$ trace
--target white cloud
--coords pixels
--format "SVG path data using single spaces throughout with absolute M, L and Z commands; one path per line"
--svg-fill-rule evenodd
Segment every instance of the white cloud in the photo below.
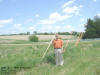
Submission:
M 71 25 L 67 25 L 64 27 L 68 28 L 71 28 Z
M 28 31 L 37 31 L 36 26 L 37 28 L 37 24 L 34 25 L 27 28 Z
M 55 13 L 50 14 L 49 18 L 52 19 L 57 19 L 62 16 L 57 12 L 53 12 Z
M 80 25 L 79 26 L 83 28 L 84 26 L 85 28 L 85 24 L 87 19 L 83 17 L 83 18 L 80 19 Z
M 34 20 L 30 18 L 31 19 L 27 19 L 24 23 L 25 24 L 34 22 Z
M 9 24 L 13 22 L 13 19 L 8 19 L 4 20 L 0 20 L 0 27 L 5 26 L 3 25 Z
M 51 25 L 42 25 L 41 29 L 37 31 L 42 32 L 49 32 L 54 31 L 53 28 L 55 27 Z
M 13 21 L 13 19 L 9 19 L 5 20 L 0 20 L 0 26 L 2 24 L 6 24 L 14 22 Z
M 31 28 L 30 26 L 28 30 L 33 31 L 35 29 L 33 25 Z
M 81 15 L 79 14 L 80 8 L 84 7 L 81 5 L 79 6 L 67 7 L 63 9 L 63 12 L 67 14 L 72 14 Z
M 72 26 L 70 25 L 64 25 L 64 26 L 60 28 L 64 31 L 72 31 Z
M 20 24 L 15 24 L 13 25 L 11 33 L 18 33 L 25 32 L 26 31 L 22 25 L 23 24 L 18 23 Z
M 14 24 L 13 27 L 13 29 L 17 31 L 21 31 L 22 29 L 22 24 Z
M 61 7 L 64 8 L 72 4 L 75 0 L 71 0 L 67 2 Z
M 23 24 L 14 24 L 14 28 L 20 29 L 22 25 Z
M 61 15 L 57 12 L 53 12 L 55 13 L 51 13 L 49 17 L 48 18 L 48 19 L 41 20 L 39 24 L 55 24 L 57 22 L 62 21 L 69 18 L 73 16 L 74 15 Z
M 45 20 L 39 20 L 41 21 L 37 24 L 53 24 L 57 21 L 51 20 L 43 19 Z
M 39 31 L 40 32 L 58 32 L 71 31 L 72 29 L 71 25 L 62 25 L 64 26 L 60 25 L 43 25 Z
M 57 26 L 56 24 L 55 28 L 56 29 L 53 31 L 58 32 L 61 30 L 61 26 Z
M 82 27 L 80 29 L 80 26 L 77 30 L 77 28 L 73 28 L 72 31 L 81 32 L 86 32 L 84 30 L 86 29 Z
M 86 25 L 84 24 L 80 24 L 80 26 L 84 27 Z
M 42 32 L 57 32 L 61 30 L 61 26 L 57 25 L 43 25 L 40 30 L 37 31 Z
M 35 17 L 40 17 L 40 15 L 39 14 L 35 14 Z
M 100 13 L 99 13 L 96 15 L 100 17 Z
M 81 8 L 84 6 L 82 5 L 78 6 Z
M 95 2 L 98 0 L 93 0 Z
M 62 21 L 66 19 L 71 17 L 71 15 L 61 15 L 57 12 L 53 12 L 55 13 L 50 14 L 49 19 L 58 21 Z
M 72 26 L 70 25 L 62 25 L 64 26 L 60 25 L 58 25 L 54 27 L 55 30 L 53 31 L 57 32 L 61 31 L 62 32 L 67 31 L 71 31 L 72 30 Z
M 84 22 L 85 20 L 85 18 L 81 18 L 80 21 L 80 22 Z
M 74 6 L 75 7 L 70 8 L 72 7 L 66 7 L 63 11 L 63 12 L 68 13 L 74 13 L 74 12 L 79 10 L 78 7 Z

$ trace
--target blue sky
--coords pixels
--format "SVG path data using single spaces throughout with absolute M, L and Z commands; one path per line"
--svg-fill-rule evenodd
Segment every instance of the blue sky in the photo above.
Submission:
M 25 32 L 29 31 L 29 32 L 33 33 L 33 31 L 42 32 L 64 32 L 69 31 L 67 32 L 73 31 L 77 31 L 79 32 L 84 31 L 84 23 L 85 25 L 88 18 L 92 18 L 96 15 L 100 16 L 100 0 L 0 0 L 0 34 L 12 34 Z

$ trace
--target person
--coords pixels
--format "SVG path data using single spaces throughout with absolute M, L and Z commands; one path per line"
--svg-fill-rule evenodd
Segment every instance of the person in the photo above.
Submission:
M 56 66 L 61 65 L 59 66 L 63 66 L 64 62 L 62 53 L 63 51 L 62 47 L 63 49 L 63 40 L 62 42 L 61 37 L 60 39 L 58 34 L 56 34 L 56 36 L 54 37 L 56 37 L 53 41 L 54 51 L 56 59 Z

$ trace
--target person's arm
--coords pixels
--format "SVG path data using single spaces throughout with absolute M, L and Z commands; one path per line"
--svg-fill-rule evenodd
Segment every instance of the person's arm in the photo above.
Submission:
M 53 39 L 52 44 L 54 47 L 54 41 Z
M 62 50 L 62 54 L 64 52 L 63 43 L 63 41 L 61 41 Z

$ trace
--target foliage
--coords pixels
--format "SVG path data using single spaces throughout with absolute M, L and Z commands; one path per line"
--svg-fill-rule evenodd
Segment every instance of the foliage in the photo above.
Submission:
M 31 35 L 30 37 L 29 35 L 29 40 L 33 42 L 38 42 L 39 40 L 37 36 L 35 35 Z
M 75 31 L 74 32 L 73 30 L 72 35 L 76 35 L 79 36 L 79 33 Z
M 100 17 L 96 16 L 95 16 L 93 20 L 92 19 L 88 19 L 87 22 L 86 26 L 84 27 L 86 27 L 84 37 L 83 36 L 84 39 L 91 38 L 100 38 Z
M 68 32 L 58 32 L 59 35 L 70 35 L 70 33 Z
M 30 35 L 30 32 L 27 32 L 27 35 Z
M 33 34 L 37 35 L 37 31 L 34 31 Z

